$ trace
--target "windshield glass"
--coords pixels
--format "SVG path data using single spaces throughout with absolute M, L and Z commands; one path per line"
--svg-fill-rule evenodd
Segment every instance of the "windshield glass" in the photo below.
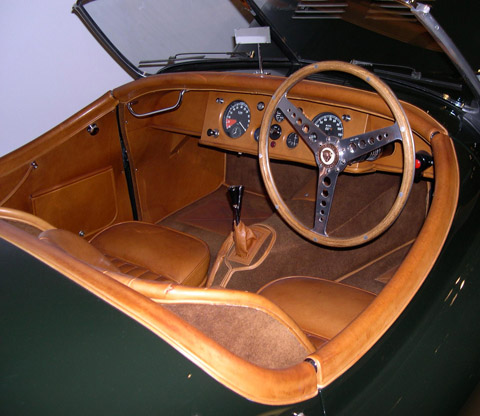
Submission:
M 231 52 L 235 49 L 234 36 L 234 29 L 249 27 L 253 17 L 243 5 L 241 0 L 204 0 L 200 1 L 184 0 L 167 1 L 149 0 L 131 0 L 119 2 L 118 0 L 99 0 L 86 2 L 82 5 L 95 23 L 120 53 L 135 66 L 143 68 L 145 72 L 154 73 L 167 64 L 185 60 L 201 59 L 205 57 L 230 57 L 221 52 Z M 213 55 L 205 54 L 205 52 L 219 52 Z
M 209 58 L 236 59 L 252 59 L 252 55 L 232 55 L 231 52 L 256 52 L 256 45 L 235 45 L 234 30 L 254 26 L 270 26 L 272 30 L 272 44 L 262 46 L 262 55 L 265 60 L 279 58 L 304 61 L 341 60 L 349 62 L 354 60 L 386 65 L 385 70 L 432 77 L 439 79 L 460 78 L 455 68 L 430 35 L 405 6 L 394 0 L 206 0 L 199 1 L 185 0 L 166 1 L 147 0 L 87 0 L 78 2 L 123 60 L 135 67 L 138 74 L 152 74 L 169 65 Z M 455 7 L 450 0 L 424 0 L 432 9 L 432 13 L 458 45 L 475 71 L 480 67 L 480 56 L 477 52 L 480 46 L 480 37 L 471 36 L 468 28 L 475 28 L 475 13 L 472 9 L 472 2 L 455 2 Z

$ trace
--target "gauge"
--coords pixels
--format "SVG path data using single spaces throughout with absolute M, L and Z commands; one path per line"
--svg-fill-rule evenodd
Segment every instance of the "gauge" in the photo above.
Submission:
M 282 128 L 277 124 L 273 124 L 270 128 L 269 135 L 272 140 L 276 140 L 281 137 L 282 132 Z
M 296 147 L 297 146 L 299 141 L 299 137 L 298 134 L 292 132 L 292 133 L 289 134 L 286 139 L 286 143 L 287 147 L 292 149 Z
M 284 114 L 283 113 L 280 109 L 277 108 L 274 116 L 275 120 L 279 123 L 282 122 L 285 118 Z
M 314 124 L 322 130 L 327 136 L 331 136 L 336 137 L 340 139 L 343 138 L 344 131 L 343 130 L 343 125 L 341 119 L 336 115 L 332 113 L 322 113 L 318 115 L 313 119 Z
M 243 135 L 247 130 L 250 124 L 250 110 L 248 106 L 245 102 L 241 101 L 234 101 L 229 104 L 225 111 L 223 118 L 223 128 L 225 132 L 229 137 L 233 138 L 237 138 Z

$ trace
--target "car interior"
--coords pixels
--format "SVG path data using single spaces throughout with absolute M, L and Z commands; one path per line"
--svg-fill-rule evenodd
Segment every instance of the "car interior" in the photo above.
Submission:
M 365 354 L 402 313 L 421 286 L 443 246 L 457 205 L 458 171 L 455 153 L 446 129 L 421 109 L 402 101 L 405 119 L 399 121 L 379 90 L 371 91 L 295 78 L 282 90 L 283 77 L 241 73 L 179 73 L 141 79 L 113 90 L 33 142 L 0 159 L 0 236 L 25 250 L 144 325 L 227 387 L 250 399 L 269 404 L 290 403 L 315 396 L 317 389 L 338 378 Z M 315 152 L 314 125 L 329 138 L 350 139 L 351 146 L 367 149 L 345 161 L 337 140 Z M 392 124 L 403 134 L 411 130 L 411 147 L 397 137 L 385 140 Z M 345 165 L 341 170 L 329 169 L 330 158 Z M 371 234 L 387 218 L 388 224 Z

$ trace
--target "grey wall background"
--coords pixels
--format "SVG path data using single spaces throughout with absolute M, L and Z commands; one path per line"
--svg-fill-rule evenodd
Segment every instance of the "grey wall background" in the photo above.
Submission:
M 76 16 L 70 12 L 74 0 L 50 0 L 46 1 L 26 0 L 1 0 L 0 5 L 0 89 L 1 93 L 0 116 L 0 156 L 32 140 L 64 120 L 109 90 L 132 80 L 98 44 Z

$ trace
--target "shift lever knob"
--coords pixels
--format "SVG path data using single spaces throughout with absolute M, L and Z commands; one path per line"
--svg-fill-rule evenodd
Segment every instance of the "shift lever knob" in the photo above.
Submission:
M 235 185 L 229 187 L 228 190 L 230 197 L 234 214 L 234 221 L 237 226 L 239 225 L 240 221 L 240 216 L 244 186 L 242 185 Z

